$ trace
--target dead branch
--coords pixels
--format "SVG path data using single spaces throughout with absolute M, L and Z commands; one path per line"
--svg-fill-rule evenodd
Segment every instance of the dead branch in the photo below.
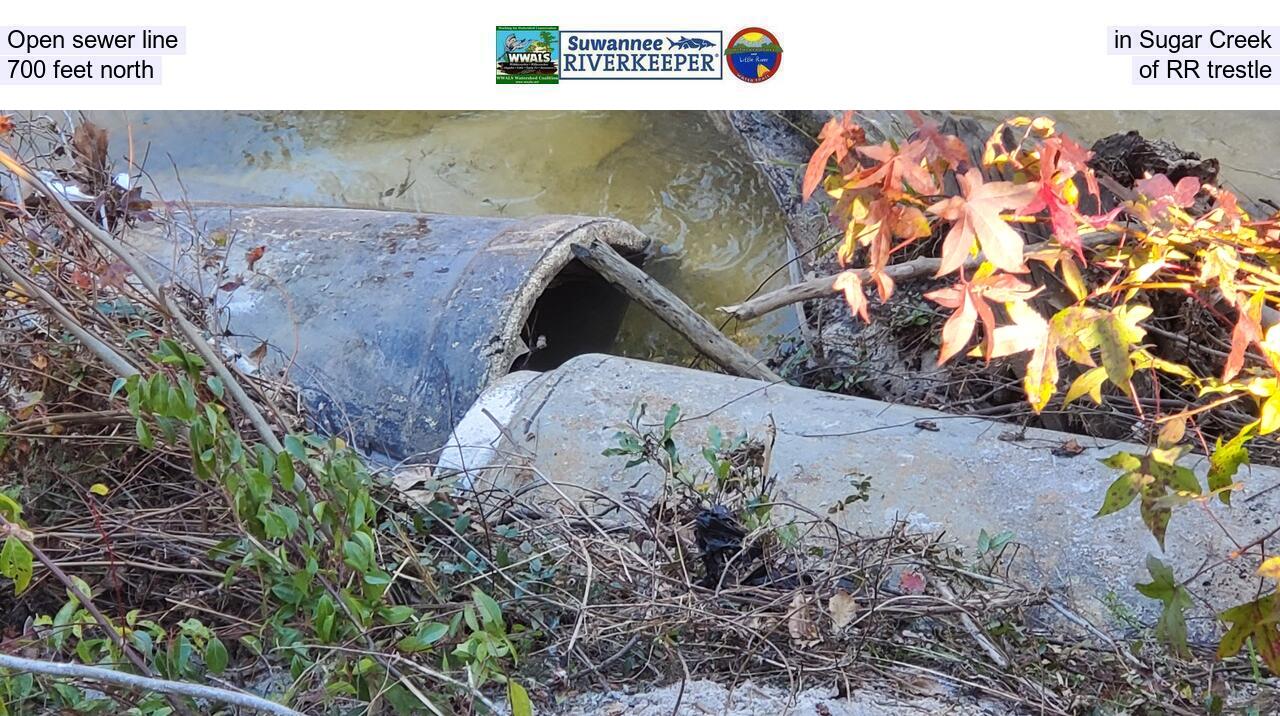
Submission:
M 732 374 L 772 382 L 783 382 L 783 379 L 738 345 L 726 337 L 709 322 L 667 289 L 621 256 L 613 249 L 599 240 L 594 240 L 587 244 L 575 244 L 571 247 L 574 256 L 649 310 L 658 318 L 682 335 L 701 353 Z
M 840 274 L 836 274 L 811 279 L 764 294 L 742 303 L 721 307 L 717 309 L 741 321 L 751 319 L 798 302 L 832 297 L 841 294 L 833 285 Z M 899 264 L 888 265 L 882 273 L 898 282 L 928 277 L 935 274 L 942 263 L 939 258 L 922 257 Z M 1084 246 L 1090 247 L 1114 241 L 1121 237 L 1122 233 L 1103 231 L 1082 235 L 1081 239 Z M 871 269 L 865 268 L 847 269 L 855 272 L 862 281 L 871 280 Z M 1046 241 L 1028 245 L 1025 251 L 1033 252 L 1049 248 L 1052 244 Z M 977 268 L 983 259 L 978 257 L 969 259 L 964 265 L 967 269 Z

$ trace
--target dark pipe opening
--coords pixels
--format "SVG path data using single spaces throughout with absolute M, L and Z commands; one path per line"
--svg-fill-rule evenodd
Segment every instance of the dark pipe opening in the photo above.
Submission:
M 536 302 L 525 325 L 522 336 L 530 351 L 515 361 L 512 370 L 544 371 L 556 368 L 573 357 L 587 353 L 610 353 L 629 303 L 627 297 L 592 270 L 577 260 L 572 260 L 552 281 Z M 639 266 L 644 260 L 643 254 L 625 256 L 628 260 Z

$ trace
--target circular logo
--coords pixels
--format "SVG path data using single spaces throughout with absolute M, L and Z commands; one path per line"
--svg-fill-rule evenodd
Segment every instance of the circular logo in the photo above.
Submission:
M 774 76 L 780 67 L 782 52 L 782 47 L 775 36 L 764 28 L 748 27 L 735 34 L 728 44 L 725 51 L 725 59 L 731 73 L 740 80 L 751 83 L 762 82 Z

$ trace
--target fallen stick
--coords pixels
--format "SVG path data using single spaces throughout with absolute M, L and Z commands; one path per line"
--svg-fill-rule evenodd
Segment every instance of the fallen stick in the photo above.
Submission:
M 1010 665 L 1009 660 L 998 647 L 994 644 L 986 633 L 974 620 L 967 610 L 960 608 L 959 617 L 963 627 L 997 667 L 1002 670 L 1007 670 Z M 950 603 L 958 605 L 959 600 L 956 594 L 944 580 L 938 578 L 933 581 L 935 589 Z
M 281 716 L 304 716 L 300 713 L 283 705 L 252 695 L 193 683 L 172 681 L 136 675 L 104 668 L 70 663 L 52 662 L 19 657 L 0 653 L 0 667 L 17 671 L 67 678 L 111 683 L 142 690 L 209 700 Z
M 571 249 L 574 256 L 618 288 L 688 340 L 702 354 L 732 374 L 772 382 L 783 382 L 782 378 L 766 367 L 737 344 L 727 338 L 709 322 L 667 289 L 624 258 L 608 245 L 596 239 L 584 244 L 573 244 Z
M 834 296 L 842 293 L 833 287 L 839 274 L 833 274 L 790 285 L 738 304 L 721 307 L 718 310 L 740 320 L 752 319 L 795 303 Z M 941 264 L 940 258 L 922 257 L 899 264 L 888 265 L 882 273 L 898 282 L 935 275 Z M 1116 240 L 1121 234 L 1109 230 L 1081 235 L 1081 242 L 1087 247 Z M 863 282 L 871 280 L 870 268 L 847 269 L 854 271 Z M 1052 244 L 1046 241 L 1028 245 L 1025 250 L 1033 252 L 1047 248 Z M 974 257 L 964 263 L 966 269 L 976 268 L 981 264 L 982 258 Z

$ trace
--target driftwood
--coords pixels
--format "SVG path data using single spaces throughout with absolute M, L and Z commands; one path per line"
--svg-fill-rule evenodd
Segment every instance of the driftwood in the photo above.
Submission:
M 602 242 L 593 240 L 584 244 L 574 244 L 571 249 L 575 257 L 650 311 L 657 317 L 688 340 L 702 354 L 725 370 L 735 375 L 773 382 L 783 382 L 782 378 L 769 369 L 741 347 L 726 337 L 709 322 L 667 289 Z
M 798 302 L 831 297 L 841 293 L 834 286 L 839 273 L 811 279 L 760 295 L 743 303 L 722 307 L 718 310 L 740 320 L 751 319 Z M 885 267 L 884 274 L 897 282 L 935 275 L 941 263 L 939 258 L 923 257 Z M 1080 239 L 1085 246 L 1092 246 L 1116 240 L 1120 234 L 1106 231 L 1083 234 Z M 848 269 L 855 272 L 862 281 L 869 281 L 872 275 L 869 268 Z M 1025 247 L 1029 253 L 1050 247 L 1050 242 L 1040 242 Z M 971 258 L 963 265 L 970 270 L 981 264 L 981 258 Z

